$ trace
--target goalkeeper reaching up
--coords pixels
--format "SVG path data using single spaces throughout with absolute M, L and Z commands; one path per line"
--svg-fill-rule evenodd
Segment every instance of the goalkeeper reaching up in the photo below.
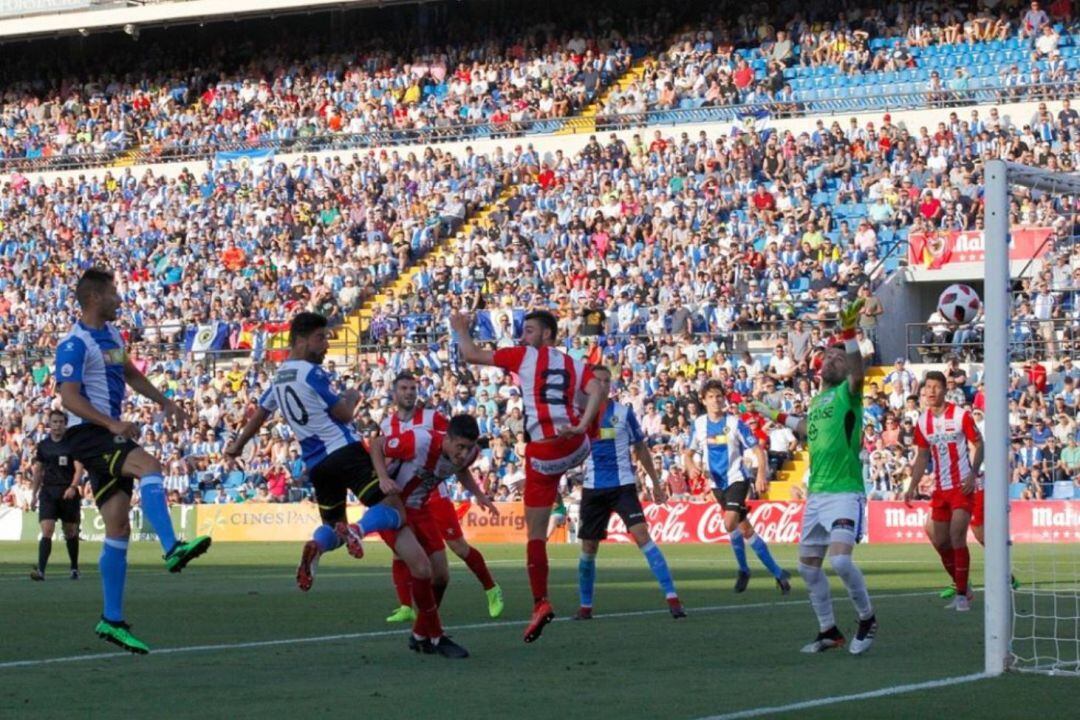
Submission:
M 862 654 L 871 647 L 877 630 L 877 623 L 863 575 L 851 558 L 861 533 L 865 499 L 861 459 L 863 362 L 855 334 L 863 299 L 858 299 L 840 311 L 840 341 L 827 350 L 821 369 L 822 390 L 812 399 L 806 418 L 788 416 L 762 403 L 754 403 L 757 409 L 775 422 L 782 423 L 807 440 L 810 454 L 810 477 L 799 548 L 799 572 L 808 586 L 811 604 L 819 622 L 819 632 L 815 640 L 803 647 L 802 652 L 815 653 L 845 645 L 845 638 L 836 625 L 829 585 L 822 566 L 827 555 L 831 566 L 843 582 L 858 614 L 858 628 L 849 648 L 852 654 Z

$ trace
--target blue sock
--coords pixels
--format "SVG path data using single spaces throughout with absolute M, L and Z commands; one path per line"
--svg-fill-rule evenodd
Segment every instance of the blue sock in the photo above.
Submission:
M 159 474 L 149 474 L 140 479 L 140 502 L 143 514 L 149 521 L 158 537 L 163 549 L 167 553 L 176 545 L 176 538 L 167 504 L 163 486 L 163 477 Z
M 749 574 L 749 567 L 747 562 L 744 538 L 740 530 L 737 528 L 729 534 L 730 543 L 738 565 L 740 572 Z
M 128 539 L 106 537 L 103 546 L 99 562 L 99 569 L 101 574 L 104 600 L 104 610 L 103 615 L 106 620 L 117 622 L 122 621 L 124 617 L 123 608 L 124 587 L 126 578 Z
M 751 547 L 761 562 L 775 578 L 779 578 L 783 571 L 773 558 L 766 542 L 759 536 L 755 535 L 751 541 Z
M 325 524 L 317 527 L 313 534 L 313 539 L 322 553 L 334 550 L 341 545 L 341 541 L 331 526 Z
M 592 608 L 593 600 L 594 585 L 596 574 L 595 554 L 590 555 L 583 552 L 579 558 L 578 573 L 579 571 L 579 586 L 580 606 Z
M 651 570 L 665 594 L 666 598 L 672 598 L 677 597 L 676 589 L 664 556 L 662 552 L 655 542 L 650 540 L 646 545 L 640 548 L 646 559 Z
M 384 504 L 377 504 L 367 510 L 358 524 L 364 534 L 386 530 L 396 530 L 402 525 L 402 519 L 397 510 Z

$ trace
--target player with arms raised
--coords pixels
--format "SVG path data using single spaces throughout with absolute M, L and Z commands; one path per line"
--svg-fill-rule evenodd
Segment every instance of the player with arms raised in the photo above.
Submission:
M 865 503 L 865 490 L 861 463 L 863 360 L 855 335 L 862 303 L 861 299 L 846 306 L 840 313 L 842 345 L 834 345 L 826 351 L 820 370 L 823 389 L 813 398 L 806 418 L 790 417 L 758 402 L 755 407 L 775 421 L 784 424 L 809 442 L 810 476 L 799 549 L 799 571 L 808 587 L 811 604 L 819 622 L 820 631 L 815 640 L 802 648 L 802 652 L 815 653 L 845 645 L 845 638 L 836 626 L 829 584 L 822 567 L 825 555 L 845 586 L 858 614 L 858 628 L 849 648 L 852 654 L 862 654 L 871 648 L 877 629 L 877 622 L 863 575 L 851 557 L 860 537 Z
M 602 408 L 604 397 L 601 387 L 584 364 L 555 348 L 558 327 L 556 318 L 550 312 L 539 310 L 528 313 L 524 319 L 522 345 L 492 351 L 479 348 L 469 335 L 472 321 L 468 314 L 456 313 L 450 319 L 453 338 L 465 363 L 498 367 L 515 374 L 522 393 L 526 418 L 526 435 L 524 500 L 527 531 L 527 562 L 529 579 L 534 601 L 534 611 L 522 638 L 527 643 L 534 642 L 555 616 L 548 598 L 549 567 L 546 547 L 549 519 L 557 497 L 560 480 L 567 471 L 583 463 L 588 456 L 590 447 L 589 431 Z
M 446 545 L 459 557 L 474 574 L 486 592 L 490 617 L 499 618 L 504 608 L 503 591 L 493 580 L 483 555 L 465 540 L 454 504 L 447 495 L 445 484 L 440 483 L 432 492 L 427 502 L 427 508 Z M 411 372 L 403 371 L 395 377 L 392 388 L 395 411 L 383 418 L 380 427 L 382 434 L 389 437 L 417 427 L 422 427 L 430 431 L 445 432 L 448 426 L 447 418 L 433 409 L 421 407 L 417 402 L 417 380 Z M 387 618 L 388 622 L 410 622 L 416 619 L 411 603 L 409 572 L 403 561 L 395 557 L 392 566 L 392 575 L 400 606 Z
M 970 554 L 967 545 L 967 532 L 979 497 L 978 478 L 983 458 L 983 442 L 970 412 L 944 400 L 947 385 L 945 375 L 938 371 L 929 371 L 924 377 L 923 392 L 928 407 L 919 417 L 915 430 L 915 441 L 918 451 L 912 470 L 911 482 L 905 493 L 905 501 L 909 506 L 932 458 L 935 471 L 935 488 L 931 497 L 932 543 L 939 553 L 943 565 L 955 583 L 956 593 L 948 607 L 962 612 L 970 610 L 971 595 L 969 586 Z

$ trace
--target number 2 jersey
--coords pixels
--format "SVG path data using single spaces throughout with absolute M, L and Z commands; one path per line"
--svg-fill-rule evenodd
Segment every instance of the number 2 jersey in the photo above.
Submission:
M 401 492 L 401 497 L 406 507 L 419 508 L 423 506 L 431 492 L 445 480 L 472 465 L 481 451 L 475 446 L 463 465 L 456 465 L 442 453 L 442 444 L 447 435 L 418 426 L 386 437 L 383 444 L 384 454 L 387 459 L 398 463 L 391 472 Z
M 584 363 L 551 346 L 545 346 L 538 349 L 529 345 L 498 349 L 494 353 L 494 365 L 516 374 L 521 388 L 524 407 L 526 437 L 530 442 L 558 437 L 560 430 L 578 424 L 588 399 L 585 389 L 593 374 Z
M 340 399 L 331 387 L 328 375 L 321 367 L 304 360 L 287 360 L 278 367 L 269 389 L 260 398 L 259 405 L 269 413 L 280 411 L 300 443 L 303 462 L 309 471 L 336 450 L 360 441 L 352 424 L 339 421 L 332 417 L 329 411 Z

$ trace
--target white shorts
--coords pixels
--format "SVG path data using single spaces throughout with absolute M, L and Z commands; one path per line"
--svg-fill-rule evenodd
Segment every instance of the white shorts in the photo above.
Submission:
M 866 496 L 861 493 L 820 493 L 810 495 L 805 505 L 800 539 L 800 555 L 823 557 L 826 549 L 830 543 L 842 543 L 854 545 L 858 543 L 863 529 Z

